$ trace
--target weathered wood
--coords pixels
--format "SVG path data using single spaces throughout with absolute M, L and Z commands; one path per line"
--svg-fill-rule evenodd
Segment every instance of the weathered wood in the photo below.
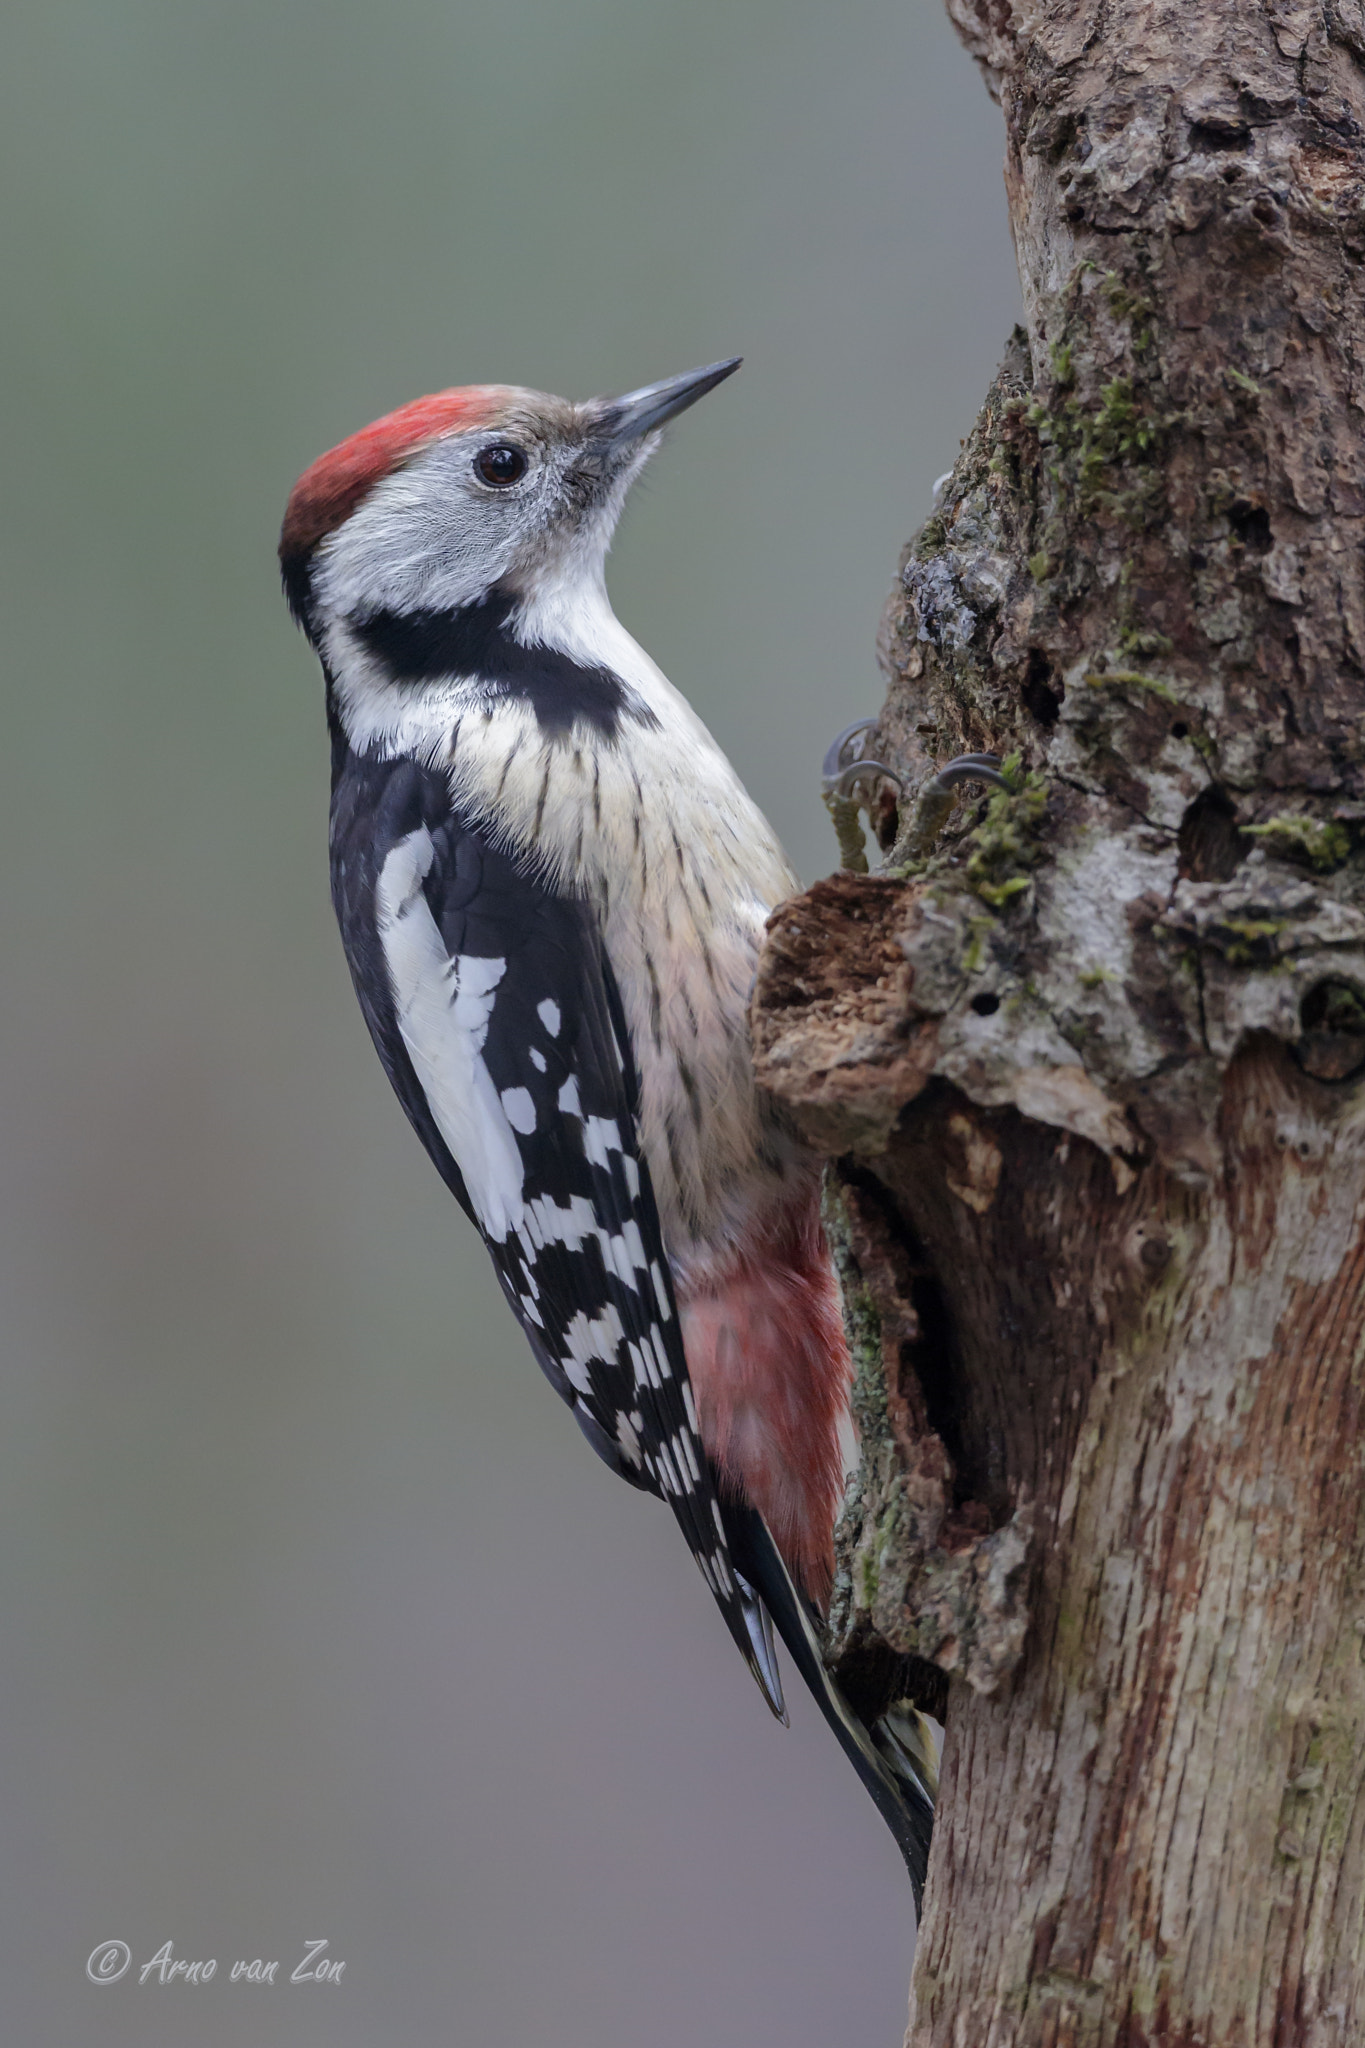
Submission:
M 831 1650 L 852 1691 L 909 1674 L 927 1703 L 949 1681 L 942 1801 L 912 1995 L 909 2048 L 1359 2048 L 1365 2033 L 1365 739 L 1365 21 L 1361 0 L 1126 0 L 948 0 L 1005 113 L 1007 185 L 1028 314 L 933 515 L 906 549 L 882 640 L 891 685 L 878 740 L 908 795 L 954 753 L 1018 754 L 1013 793 L 961 807 L 937 851 L 889 875 L 836 878 L 776 914 L 754 1001 L 758 1071 L 839 1168 L 829 1210 L 857 1360 L 864 1464 L 841 1528 Z

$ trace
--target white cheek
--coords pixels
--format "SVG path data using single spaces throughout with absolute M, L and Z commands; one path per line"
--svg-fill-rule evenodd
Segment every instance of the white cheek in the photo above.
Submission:
M 343 525 L 321 545 L 313 576 L 322 611 L 341 618 L 358 611 L 460 608 L 477 602 L 521 562 L 543 534 L 554 497 L 553 479 L 538 471 L 529 488 L 509 490 L 505 495 L 476 483 L 472 473 L 475 446 L 453 436 L 381 481 Z
M 390 479 L 322 546 L 315 571 L 315 587 L 323 612 L 342 619 L 357 612 L 457 607 L 477 602 L 505 570 L 507 550 L 496 530 L 478 526 L 464 515 L 464 506 L 406 502 L 395 487 L 402 479 Z

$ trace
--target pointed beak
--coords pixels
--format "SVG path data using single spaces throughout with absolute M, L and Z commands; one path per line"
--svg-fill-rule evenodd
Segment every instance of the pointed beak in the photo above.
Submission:
M 618 397 L 597 402 L 596 434 L 613 455 L 623 454 L 644 436 L 675 418 L 739 368 L 743 358 L 736 357 L 659 382 Z

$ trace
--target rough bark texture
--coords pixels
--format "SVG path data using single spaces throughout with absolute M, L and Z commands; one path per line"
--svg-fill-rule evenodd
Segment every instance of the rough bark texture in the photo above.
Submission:
M 1007 182 L 1027 315 L 933 514 L 907 548 L 883 632 L 890 687 L 878 748 L 909 791 L 960 751 L 1019 756 L 1012 793 L 962 807 L 928 860 L 822 884 L 775 915 L 754 1004 L 760 1075 L 832 1159 L 829 1213 L 857 1361 L 864 1464 L 841 1527 L 831 1652 L 853 1691 L 910 1679 L 931 1707 L 948 1691 L 943 1792 L 911 2002 L 910 2048 L 1252 2048 L 1365 2043 L 1365 1572 L 1361 1408 L 1365 1273 L 1365 8 L 1356 0 L 948 0 L 1005 113 Z

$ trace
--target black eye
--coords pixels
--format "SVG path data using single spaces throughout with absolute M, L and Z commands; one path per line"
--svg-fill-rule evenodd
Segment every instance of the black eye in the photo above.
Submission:
M 480 476 L 489 485 L 504 487 L 517 482 L 527 471 L 528 458 L 521 449 L 511 444 L 497 444 L 483 450 L 476 459 L 475 465 Z

